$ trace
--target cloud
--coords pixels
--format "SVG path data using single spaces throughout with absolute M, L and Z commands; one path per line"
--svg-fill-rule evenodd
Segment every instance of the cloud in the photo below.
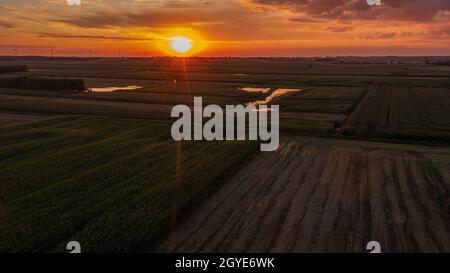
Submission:
M 315 19 L 304 17 L 295 17 L 293 18 L 289 18 L 289 21 L 303 23 L 322 23 L 326 21 Z
M 353 29 L 353 27 L 328 27 L 325 29 L 331 32 L 345 32 L 352 31 Z
M 423 33 L 423 36 L 427 39 L 449 39 L 450 37 L 450 24 L 446 24 L 448 25 L 437 26 L 439 27 L 434 27 L 430 29 L 425 33 Z
M 136 0 L 127 7 L 114 6 L 108 7 L 102 9 L 98 8 L 94 9 L 86 8 L 83 13 L 67 14 L 67 16 L 55 16 L 49 17 L 49 21 L 85 28 L 135 27 L 155 27 L 153 28 L 180 26 L 187 27 L 195 25 L 225 23 L 232 21 L 243 21 L 249 15 L 254 15 L 246 10 L 239 9 L 242 8 L 237 3 L 217 2 L 202 2 L 180 1 L 166 1 L 163 6 L 156 7 L 145 5 L 136 5 Z M 143 1 L 142 3 L 148 3 Z
M 397 33 L 395 32 L 387 32 L 385 33 L 375 33 L 371 35 L 365 36 L 365 39 L 370 40 L 387 39 L 392 39 L 397 37 Z
M 193 11 L 187 12 L 183 14 L 167 12 L 162 11 L 158 12 L 143 10 L 145 11 L 133 12 L 125 12 L 103 11 L 96 12 L 95 14 L 86 14 L 73 17 L 63 18 L 65 19 L 57 18 L 51 20 L 54 22 L 58 22 L 79 27 L 88 28 L 105 28 L 118 26 L 121 27 L 161 27 L 175 25 L 187 25 L 197 23 L 216 21 L 218 20 L 210 16 L 200 16 Z
M 294 13 L 298 13 L 315 18 L 332 19 L 342 19 L 373 20 L 377 19 L 405 21 L 418 21 L 420 22 L 433 21 L 437 15 L 441 12 L 450 10 L 450 0 L 383 0 L 381 6 L 369 6 L 365 0 L 242 0 L 246 3 L 260 8 L 277 9 L 283 9 L 288 10 Z
M 6 28 L 8 29 L 17 27 L 17 25 L 10 21 L 9 20 L 0 18 L 0 28 Z
M 149 41 L 153 39 L 134 37 L 129 37 L 109 36 L 104 36 L 98 35 L 100 36 L 94 35 L 68 35 L 64 34 L 44 33 L 35 33 L 39 36 L 37 37 L 48 38 L 56 38 L 77 39 L 89 39 L 110 40 L 114 40 L 135 41 Z
M 377 32 L 372 34 L 366 35 L 363 37 L 362 38 L 366 40 L 371 40 L 390 39 L 401 38 L 405 38 L 413 36 L 413 33 L 409 32 L 400 32 L 402 33 L 394 32 Z

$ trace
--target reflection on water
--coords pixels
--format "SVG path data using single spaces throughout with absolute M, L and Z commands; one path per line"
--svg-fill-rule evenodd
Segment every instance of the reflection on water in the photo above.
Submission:
M 259 100 L 252 102 L 247 103 L 247 105 L 264 105 L 270 103 L 274 98 L 282 96 L 288 93 L 301 91 L 301 89 L 278 89 L 274 91 L 268 96 L 263 100 Z
M 109 92 L 120 91 L 124 91 L 135 90 L 143 88 L 144 87 L 140 86 L 132 85 L 133 86 L 119 87 L 115 87 L 97 88 L 90 88 L 89 91 L 92 92 Z
M 260 112 L 267 112 L 272 111 L 272 108 L 271 107 L 268 107 L 264 108 L 257 108 L 253 111 Z
M 238 89 L 246 92 L 257 93 L 266 93 L 270 91 L 272 89 L 270 88 L 256 88 L 250 87 L 246 87 L 244 88 L 240 88 Z

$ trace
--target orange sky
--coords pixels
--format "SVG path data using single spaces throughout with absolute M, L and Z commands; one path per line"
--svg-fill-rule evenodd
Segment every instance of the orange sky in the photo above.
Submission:
M 142 56 L 146 50 L 148 55 L 164 55 L 169 53 L 161 50 L 161 43 L 165 43 L 171 36 L 185 36 L 203 42 L 201 49 L 194 53 L 200 56 L 312 56 L 335 55 L 450 55 L 450 0 L 382 0 L 382 6 L 372 7 L 363 0 L 128 0 L 81 0 L 81 6 L 69 6 L 66 0 L 1 0 L 0 5 L 0 55 L 15 54 L 16 47 L 19 55 L 49 55 L 52 47 L 55 55 L 64 56 L 89 56 L 89 49 L 96 56 L 117 56 L 120 49 L 122 56 Z

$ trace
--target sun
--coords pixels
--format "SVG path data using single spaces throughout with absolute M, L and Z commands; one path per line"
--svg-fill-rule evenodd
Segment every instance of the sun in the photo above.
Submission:
M 172 42 L 170 42 L 170 47 L 175 53 L 180 54 L 186 54 L 190 52 L 194 47 L 194 41 L 191 39 L 181 36 L 175 36 L 168 39 Z
M 204 39 L 204 36 L 192 30 L 188 29 L 174 29 L 169 32 L 162 34 L 155 44 L 156 48 L 158 49 L 166 55 L 171 56 L 183 57 L 187 57 L 195 55 L 201 52 L 206 49 L 208 45 L 208 41 Z

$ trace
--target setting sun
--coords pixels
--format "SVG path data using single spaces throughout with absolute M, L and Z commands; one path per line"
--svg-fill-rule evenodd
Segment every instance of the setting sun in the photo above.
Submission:
M 180 36 L 176 36 L 178 37 L 174 37 L 170 38 L 171 42 L 170 46 L 173 51 L 180 54 L 185 54 L 192 50 L 194 45 L 192 40 L 188 38 Z
M 207 40 L 201 35 L 189 29 L 182 28 L 180 29 L 174 29 L 167 33 L 163 34 L 159 42 L 155 44 L 156 48 L 167 55 L 172 56 L 186 57 L 195 55 L 205 50 L 207 46 Z

